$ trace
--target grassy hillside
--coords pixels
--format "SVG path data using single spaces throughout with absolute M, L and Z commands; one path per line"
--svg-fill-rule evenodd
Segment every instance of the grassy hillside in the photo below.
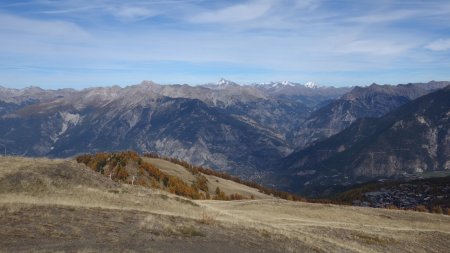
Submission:
M 198 172 L 198 173 L 206 178 L 207 182 L 208 194 L 211 196 L 215 196 L 217 187 L 227 196 L 236 195 L 241 196 L 246 199 L 262 199 L 273 198 L 272 196 L 259 192 L 258 189 L 254 188 L 235 182 L 231 180 L 224 179 L 219 177 Z M 179 177 L 188 184 L 193 184 L 196 180 L 195 176 L 184 167 L 159 158 L 143 158 L 144 161 L 149 163 L 153 165 L 159 169 L 163 172 L 173 176 Z
M 129 184 L 164 190 L 174 194 L 193 199 L 239 200 L 244 199 L 269 198 L 272 196 L 259 192 L 259 189 L 250 187 L 225 178 L 206 174 L 187 164 L 184 166 L 158 158 L 150 157 L 140 157 L 137 153 L 130 151 L 115 153 L 103 153 L 80 155 L 76 159 L 79 163 L 83 163 L 94 171 L 109 178 L 110 180 Z
M 50 251 L 67 252 L 445 252 L 450 246 L 450 217 L 443 215 L 403 211 L 295 202 L 271 198 L 251 199 L 235 201 L 203 200 L 193 200 L 171 194 L 161 189 L 121 183 L 94 171 L 83 164 L 70 160 L 56 160 L 10 157 L 0 157 L 0 251 L 11 252 L 46 252 Z M 158 160 L 149 160 L 156 164 L 164 162 Z
M 151 154 L 145 154 L 142 158 L 138 153 L 131 151 L 126 152 L 87 154 L 79 156 L 75 159 L 80 163 L 83 163 L 93 170 L 109 178 L 114 181 L 164 190 L 174 194 L 194 199 L 236 200 L 266 198 L 277 197 L 289 200 L 297 200 L 304 201 L 304 198 L 289 193 L 267 188 L 253 182 L 244 181 L 238 178 L 225 173 L 215 171 L 211 169 L 191 165 L 184 161 L 172 158 L 162 157 Z

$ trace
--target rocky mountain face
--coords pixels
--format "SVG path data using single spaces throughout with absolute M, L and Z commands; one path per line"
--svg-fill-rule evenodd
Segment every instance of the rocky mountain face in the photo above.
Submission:
M 312 184 L 316 190 L 318 185 L 324 189 L 328 186 L 353 184 L 380 178 L 402 177 L 414 174 L 425 175 L 430 172 L 450 170 L 450 86 L 429 94 L 423 96 L 404 105 L 380 118 L 364 118 L 356 121 L 345 130 L 323 141 L 318 142 L 307 148 L 294 153 L 283 159 L 280 169 L 284 168 L 285 175 L 291 177 L 293 184 L 293 188 L 306 190 Z M 310 194 L 319 194 L 322 192 L 313 190 Z
M 338 99 L 313 112 L 300 126 L 296 132 L 294 132 L 292 138 L 296 147 L 302 149 L 307 147 L 316 141 L 325 139 L 340 132 L 348 127 L 358 119 L 369 117 L 380 117 L 406 103 L 437 89 L 442 88 L 450 84 L 450 82 L 435 82 L 433 81 L 425 84 L 421 83 L 409 84 L 393 86 L 391 85 L 381 85 L 373 84 L 367 87 L 356 87 Z
M 303 85 L 298 83 L 286 82 L 275 82 L 260 84 L 253 84 L 254 87 L 268 95 L 268 96 L 280 99 L 287 99 L 293 101 L 298 101 L 306 105 L 314 110 L 319 108 L 339 98 L 343 95 L 351 91 L 353 87 L 338 87 L 340 88 L 332 87 L 320 86 L 319 84 L 312 82 L 308 82 Z
M 358 127 L 367 131 L 373 128 L 372 120 L 364 117 L 379 117 L 400 106 L 435 89 L 445 86 L 449 82 L 436 82 L 391 86 L 373 85 L 369 87 L 342 88 L 324 87 L 311 82 L 306 85 L 287 82 L 280 82 L 264 84 L 242 85 L 221 79 L 218 83 L 195 86 L 183 85 L 161 85 L 147 81 L 123 88 L 117 86 L 85 89 L 80 91 L 70 89 L 56 90 L 45 90 L 35 87 L 17 90 L 0 87 L 0 148 L 6 148 L 8 154 L 36 156 L 66 157 L 88 152 L 113 151 L 131 149 L 140 152 L 156 152 L 161 155 L 179 158 L 196 165 L 207 166 L 257 180 L 261 179 L 261 175 L 276 168 L 282 168 L 279 173 L 285 173 L 284 168 L 297 169 L 306 164 L 320 162 L 311 156 L 299 159 L 298 151 L 309 152 L 306 148 L 317 141 L 350 127 L 351 131 Z M 357 141 L 351 133 L 349 138 L 343 135 L 348 142 L 344 148 Z M 322 150 L 316 155 L 322 159 L 329 154 Z M 282 167 L 278 163 L 285 156 Z M 309 174 L 308 170 L 302 170 L 301 174 Z M 359 121 L 359 126 L 350 124 Z M 296 172 L 288 169 L 288 174 Z M 369 170 L 360 173 L 373 173 Z M 369 134 L 365 132 L 360 136 Z
M 222 80 L 218 84 L 201 86 L 177 85 L 161 85 L 146 81 L 140 84 L 123 88 L 118 87 L 92 88 L 79 91 L 71 90 L 45 90 L 38 88 L 27 88 L 23 90 L 0 88 L 0 145 L 5 146 L 8 154 L 40 156 L 65 157 L 87 152 L 124 150 L 131 149 L 141 152 L 156 152 L 162 155 L 180 158 L 197 165 L 207 166 L 241 175 L 251 174 L 256 170 L 268 168 L 270 161 L 274 161 L 292 152 L 293 148 L 287 136 L 290 130 L 298 127 L 301 121 L 309 115 L 311 108 L 299 101 L 274 96 L 260 88 L 252 86 L 241 86 L 231 82 Z

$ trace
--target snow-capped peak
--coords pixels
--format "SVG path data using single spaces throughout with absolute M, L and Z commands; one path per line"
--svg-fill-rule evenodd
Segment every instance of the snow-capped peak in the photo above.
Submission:
M 230 81 L 223 78 L 221 78 L 217 83 L 217 85 L 222 86 L 226 86 L 231 84 L 235 84 L 234 83 Z
M 261 83 L 253 83 L 252 85 L 259 88 L 270 89 L 278 89 L 286 87 L 294 87 L 298 85 L 298 83 L 294 83 L 289 81 L 281 81 L 283 82 L 278 81 L 277 82 Z
M 314 82 L 308 81 L 310 82 L 305 83 L 304 85 L 305 87 L 314 89 L 315 88 L 319 88 L 320 86 L 320 85 Z
M 295 86 L 295 84 L 291 82 L 288 81 L 284 81 L 280 83 L 284 86 Z
M 270 85 L 272 88 L 284 87 L 289 86 L 295 86 L 295 84 L 291 82 L 287 81 L 283 81 L 281 82 L 271 82 Z
M 215 86 L 219 89 L 226 89 L 232 87 L 238 87 L 239 85 L 234 82 L 227 80 L 223 78 L 221 79 L 217 82 L 217 86 Z

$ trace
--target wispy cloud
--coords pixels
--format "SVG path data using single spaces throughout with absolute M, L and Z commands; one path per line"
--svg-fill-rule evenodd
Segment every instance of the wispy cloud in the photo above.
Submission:
M 246 3 L 238 4 L 227 7 L 217 10 L 205 11 L 201 13 L 193 15 L 189 20 L 193 22 L 204 23 L 230 23 L 246 21 L 251 20 L 262 17 L 264 15 L 269 11 L 272 5 L 272 2 L 267 0 L 262 0 L 258 1 L 254 1 Z
M 108 8 L 109 12 L 114 16 L 122 20 L 129 21 L 134 21 L 141 20 L 154 16 L 158 14 L 158 12 L 147 7 L 143 6 L 136 6 L 118 5 L 120 6 L 116 6 Z
M 94 16 L 99 19 L 102 16 L 111 16 L 119 21 L 128 22 L 132 22 L 144 20 L 163 13 L 167 13 L 167 10 L 174 6 L 180 5 L 181 6 L 194 0 L 180 1 L 182 0 L 150 1 L 143 1 L 131 0 L 127 1 L 113 0 L 83 0 L 59 1 L 35 0 L 37 1 L 30 1 L 30 4 L 34 3 L 39 5 L 39 8 L 35 11 L 44 14 L 51 14 L 55 15 L 62 14 L 69 14 L 82 18 L 86 18 L 90 16 Z
M 371 24 L 385 22 L 389 22 L 403 20 L 411 18 L 421 14 L 420 10 L 396 10 L 392 11 L 379 11 L 376 13 L 366 15 L 351 17 L 345 20 L 352 22 L 359 23 Z
M 313 10 L 320 6 L 320 0 L 294 0 L 292 3 L 292 7 L 295 9 L 304 9 Z
M 89 33 L 76 24 L 70 22 L 58 20 L 54 21 L 48 21 L 24 18 L 17 16 L 8 14 L 4 14 L 0 13 L 0 32 L 3 34 L 7 34 L 11 36 L 19 36 L 26 35 L 39 36 L 43 38 L 51 39 L 75 40 L 80 41 L 85 40 L 90 37 Z
M 450 38 L 446 39 L 440 39 L 432 42 L 425 46 L 425 48 L 426 48 L 433 51 L 445 51 L 450 50 Z
M 394 55 L 398 55 L 403 53 L 414 47 L 413 43 L 401 42 L 378 40 L 355 40 L 336 48 L 336 52 L 341 53 L 345 53 L 354 54 L 352 53 L 367 54 L 373 56 Z

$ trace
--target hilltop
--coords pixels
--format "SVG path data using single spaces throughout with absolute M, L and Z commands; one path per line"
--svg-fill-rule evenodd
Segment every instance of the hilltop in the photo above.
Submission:
M 230 201 L 214 200 L 194 200 L 168 193 L 164 190 L 133 184 L 124 181 L 110 179 L 108 172 L 102 174 L 75 160 L 13 157 L 0 157 L 0 239 L 0 247 L 7 252 L 45 252 L 50 251 L 69 252 L 279 252 L 444 252 L 449 248 L 450 234 L 450 216 L 404 211 L 378 209 L 287 201 L 262 194 L 255 190 L 255 199 L 247 199 Z M 165 160 L 153 158 L 142 158 L 164 173 L 175 175 L 189 181 L 189 174 L 180 175 L 181 171 L 187 170 Z M 239 189 L 252 190 L 243 185 L 227 183 L 229 192 L 235 192 Z M 127 162 L 125 166 L 130 172 L 135 165 Z M 217 178 L 224 186 L 223 178 Z M 105 164 L 97 168 L 109 167 Z

